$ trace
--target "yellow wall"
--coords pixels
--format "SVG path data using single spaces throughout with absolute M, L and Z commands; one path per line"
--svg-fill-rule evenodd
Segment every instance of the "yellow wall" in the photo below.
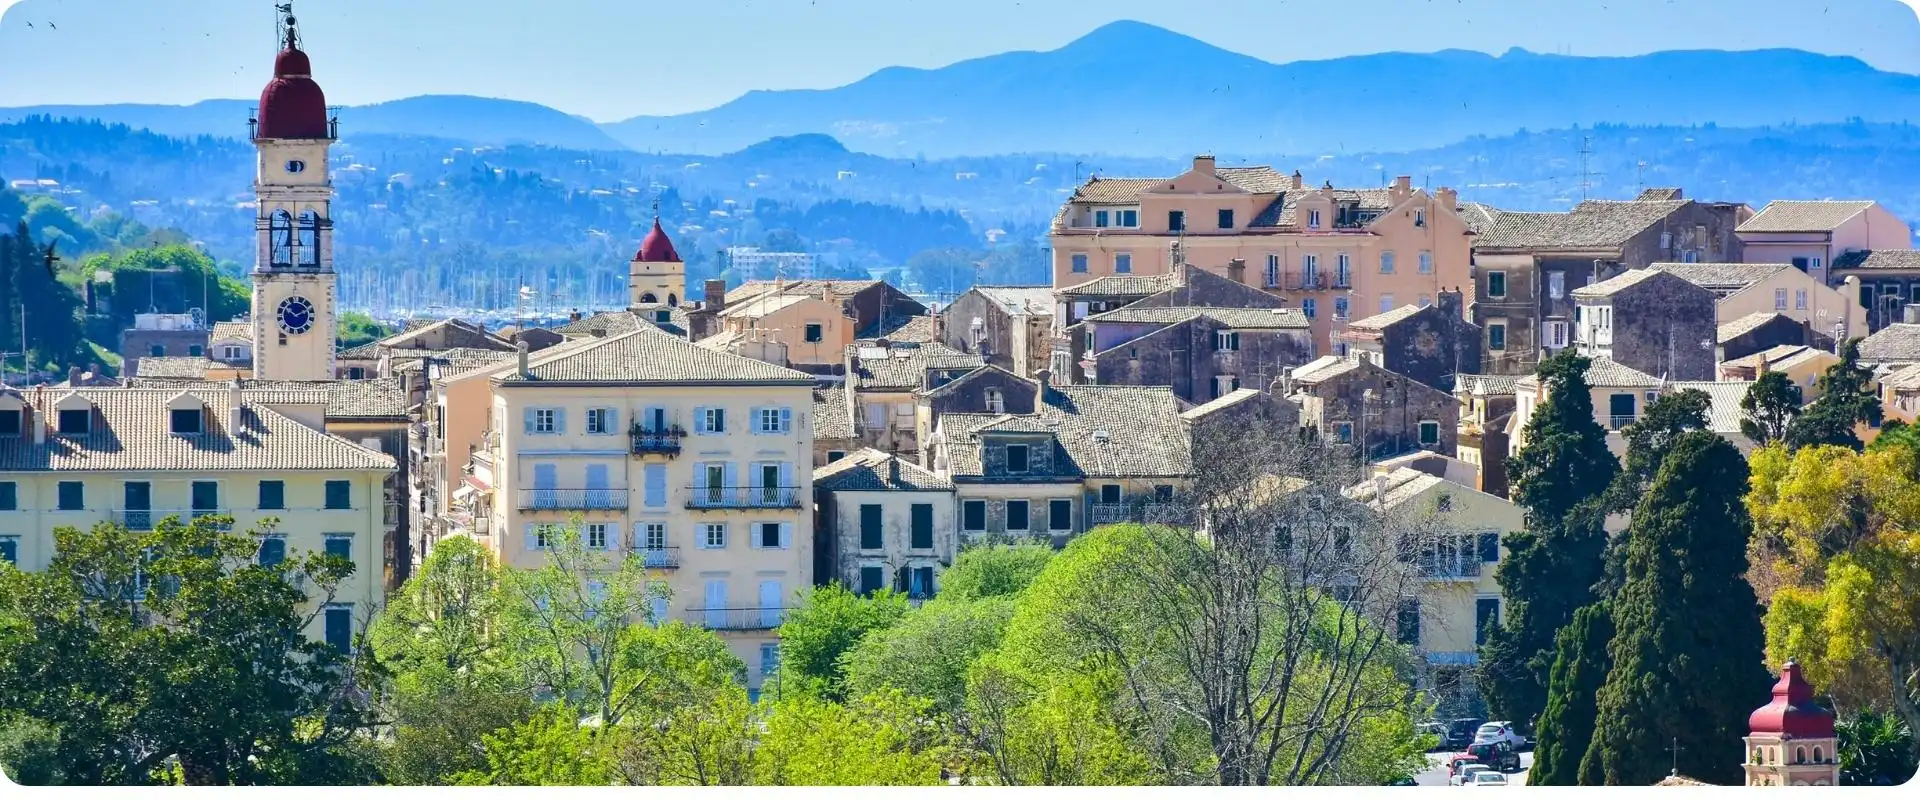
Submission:
M 1796 269 L 1784 269 L 1776 272 L 1760 282 L 1728 297 L 1718 300 L 1716 304 L 1716 323 L 1725 324 L 1757 312 L 1776 313 L 1809 324 L 1815 331 L 1828 336 L 1834 336 L 1836 323 L 1845 322 L 1850 336 L 1864 336 L 1867 331 L 1866 309 L 1860 306 L 1857 294 L 1849 297 Z M 1776 290 L 1786 290 L 1786 308 L 1779 308 Z M 1802 308 L 1798 302 L 1801 291 L 1806 295 L 1806 307 Z
M 843 363 L 846 347 L 853 342 L 855 321 L 846 316 L 839 302 L 829 303 L 817 297 L 809 297 L 759 317 L 751 318 L 743 316 L 729 317 L 726 322 L 728 332 L 743 333 L 749 330 L 768 331 L 772 339 L 787 345 L 787 358 L 790 363 L 821 365 L 835 365 Z M 806 342 L 805 333 L 807 324 L 819 324 L 822 330 L 821 342 Z

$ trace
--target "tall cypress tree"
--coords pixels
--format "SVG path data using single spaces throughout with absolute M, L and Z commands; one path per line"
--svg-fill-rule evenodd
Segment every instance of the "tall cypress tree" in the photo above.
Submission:
M 1629 579 L 1612 605 L 1616 633 L 1609 645 L 1612 666 L 1598 697 L 1598 721 L 1580 774 L 1607 785 L 1651 785 L 1666 775 L 1675 758 L 1680 772 L 1709 782 L 1732 784 L 1743 777 L 1739 743 L 1750 711 L 1765 702 L 1771 681 L 1764 665 L 1764 635 L 1756 595 L 1743 577 L 1748 567 L 1746 549 L 1752 526 L 1744 501 L 1749 471 L 1740 453 L 1724 439 L 1706 431 L 1693 431 L 1675 441 L 1648 492 L 1634 512 L 1627 557 Z
M 1534 411 L 1524 430 L 1526 445 L 1507 463 L 1515 502 L 1527 512 L 1526 530 L 1506 536 L 1508 555 L 1495 572 L 1507 604 L 1504 627 L 1491 632 L 1481 651 L 1480 684 L 1491 714 L 1528 730 L 1545 707 L 1547 679 L 1557 632 L 1571 621 L 1576 610 L 1594 601 L 1592 588 L 1600 578 L 1604 544 L 1604 494 L 1619 470 L 1618 460 L 1606 449 L 1605 432 L 1595 420 L 1590 387 L 1585 376 L 1590 360 L 1565 351 L 1542 362 L 1536 373 L 1549 395 Z
M 1859 339 L 1850 339 L 1840 349 L 1841 361 L 1828 368 L 1818 380 L 1817 388 L 1822 394 L 1788 424 L 1785 437 L 1789 447 L 1795 448 L 1824 444 L 1849 447 L 1859 452 L 1864 446 L 1853 429 L 1860 424 L 1877 425 L 1883 420 L 1883 408 L 1872 384 L 1873 371 L 1859 363 Z
M 1607 649 L 1614 632 L 1610 610 L 1605 601 L 1581 608 L 1575 615 L 1571 624 L 1561 630 L 1557 637 L 1556 655 L 1549 681 L 1547 705 L 1539 720 L 1533 766 L 1528 775 L 1528 785 L 1578 785 L 1581 762 L 1590 745 L 1597 717 L 1597 694 L 1605 680 L 1611 665 Z

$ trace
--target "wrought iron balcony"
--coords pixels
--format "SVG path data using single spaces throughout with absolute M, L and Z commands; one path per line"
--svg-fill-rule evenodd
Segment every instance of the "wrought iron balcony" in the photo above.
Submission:
M 1092 502 L 1087 504 L 1088 527 L 1114 523 L 1139 522 L 1162 524 L 1178 524 L 1183 515 L 1179 507 L 1171 503 L 1149 502 Z
M 121 509 L 110 512 L 112 520 L 131 531 L 152 531 L 156 523 L 169 517 L 174 517 L 184 524 L 196 518 L 215 516 L 231 519 L 231 512 L 224 509 Z M 231 522 L 220 525 L 221 530 L 231 529 Z
M 1620 430 L 1630 425 L 1634 424 L 1637 420 L 1637 415 L 1613 415 L 1608 417 L 1610 430 Z
M 559 489 L 555 488 L 520 489 L 518 507 L 523 510 L 625 510 L 628 506 L 628 490 L 621 488 Z
M 712 630 L 743 631 L 769 630 L 779 627 L 784 620 L 785 608 L 769 607 L 765 608 L 691 608 L 686 610 L 684 618 L 689 624 L 702 626 Z
M 698 509 L 765 508 L 800 508 L 799 487 L 785 486 L 740 487 L 732 486 L 695 486 L 688 489 L 687 508 Z
M 646 568 L 673 569 L 680 567 L 680 547 L 637 547 L 633 550 Z
M 676 456 L 681 452 L 685 431 L 677 426 L 661 430 L 630 429 L 631 452 L 636 455 L 654 454 Z
M 1481 576 L 1481 562 L 1477 556 L 1459 563 L 1444 563 L 1428 560 L 1420 563 L 1420 577 L 1430 582 L 1475 581 Z

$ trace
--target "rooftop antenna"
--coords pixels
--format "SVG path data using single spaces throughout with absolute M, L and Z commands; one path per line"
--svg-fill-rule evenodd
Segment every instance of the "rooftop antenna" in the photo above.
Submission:
M 1578 152 L 1581 178 L 1580 185 L 1581 201 L 1589 200 L 1589 193 L 1592 186 L 1592 180 L 1593 174 L 1590 167 L 1590 158 L 1593 153 L 1592 146 L 1592 138 L 1589 134 L 1582 137 L 1582 143 Z
M 1638 161 L 1636 165 L 1636 171 L 1638 188 L 1640 192 L 1644 193 L 1646 186 L 1644 175 L 1645 170 L 1648 165 L 1647 161 Z

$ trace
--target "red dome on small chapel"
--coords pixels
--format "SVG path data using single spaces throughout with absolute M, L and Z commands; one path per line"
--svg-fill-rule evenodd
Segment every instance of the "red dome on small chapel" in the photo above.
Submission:
M 651 229 L 644 238 L 635 256 L 634 261 L 655 263 L 666 262 L 678 263 L 682 261 L 662 226 L 657 216 Z
M 1748 721 L 1752 734 L 1771 734 L 1802 738 L 1829 738 L 1835 735 L 1833 713 L 1813 703 L 1813 688 L 1804 678 L 1800 667 L 1790 660 L 1782 670 L 1780 678 L 1772 690 L 1773 699 L 1770 703 L 1752 712 Z
M 256 137 L 264 139 L 330 139 L 331 135 L 324 92 L 312 78 L 309 57 L 300 49 L 295 28 L 288 24 L 282 51 L 275 58 L 274 76 L 263 89 L 259 102 Z

